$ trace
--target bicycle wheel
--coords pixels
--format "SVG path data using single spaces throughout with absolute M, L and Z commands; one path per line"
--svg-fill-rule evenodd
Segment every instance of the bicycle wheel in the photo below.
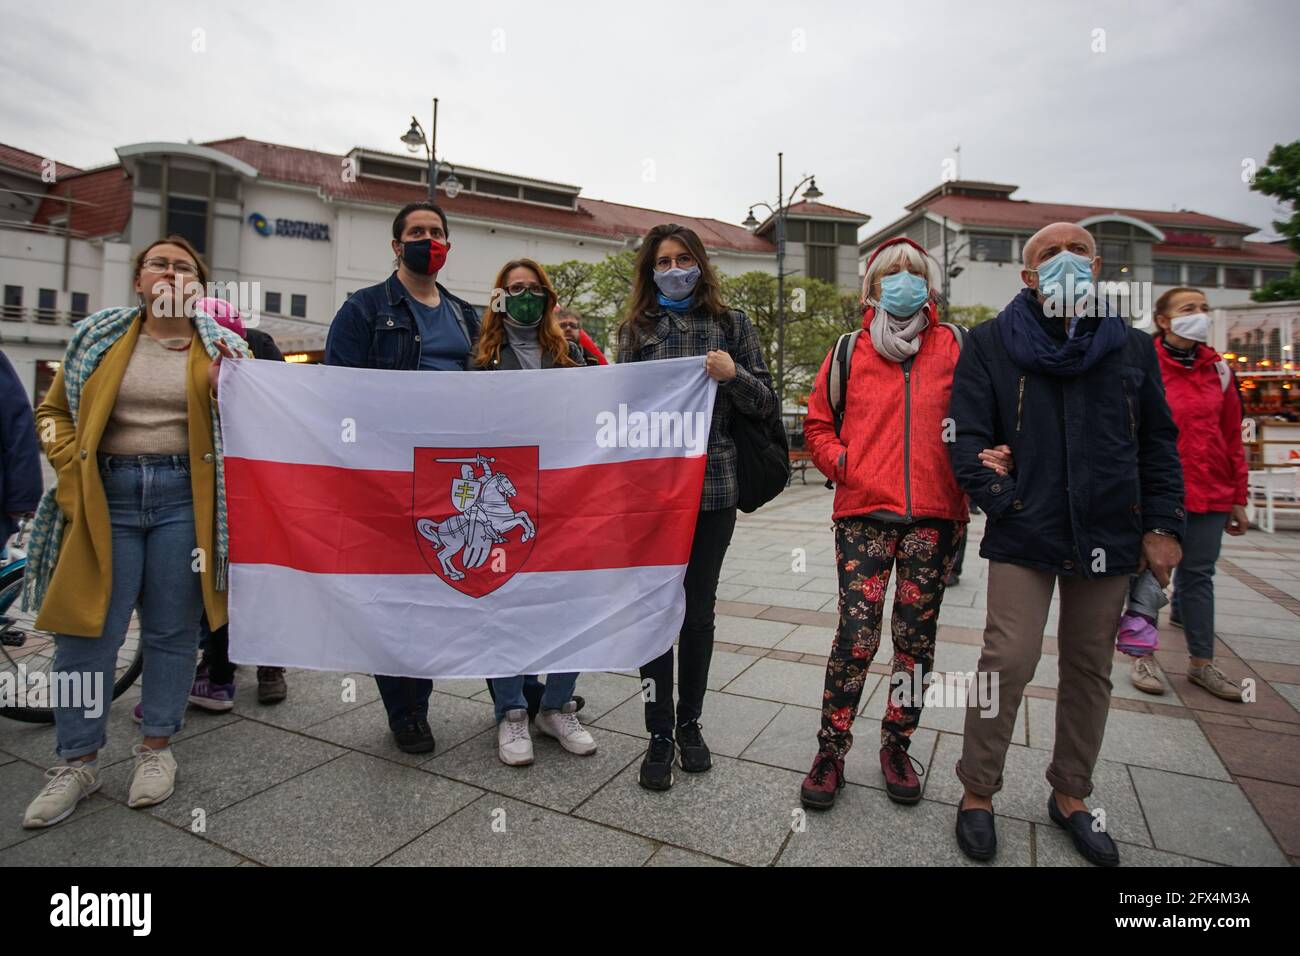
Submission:
M 21 567 L 0 572 L 0 690 L 0 716 L 28 723 L 48 723 L 53 721 L 53 711 L 49 705 L 50 674 L 55 650 L 54 635 L 36 628 L 33 615 L 20 610 L 23 571 Z M 115 700 L 138 679 L 143 661 L 137 616 L 133 615 L 126 637 L 118 653 L 112 695 Z

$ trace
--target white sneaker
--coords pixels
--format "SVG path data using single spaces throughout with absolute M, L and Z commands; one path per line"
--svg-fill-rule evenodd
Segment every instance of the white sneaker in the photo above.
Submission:
M 65 819 L 73 813 L 80 801 L 88 797 L 101 787 L 95 767 L 81 763 L 57 766 L 46 771 L 49 781 L 27 807 L 23 821 L 24 828 L 32 829 L 49 827 Z
M 570 699 L 560 710 L 540 710 L 535 721 L 539 731 L 558 740 L 562 747 L 569 752 L 580 755 L 589 755 L 595 753 L 597 749 L 596 742 L 589 732 L 582 727 L 576 715 L 576 703 Z
M 498 723 L 498 754 L 501 761 L 509 766 L 522 766 L 532 764 L 534 760 L 533 745 L 529 734 L 527 710 L 521 708 L 508 711 L 505 717 Z
M 128 807 L 138 808 L 162 803 L 173 794 L 177 769 L 177 764 L 170 748 L 158 752 L 138 743 L 133 749 L 136 761 L 129 788 Z

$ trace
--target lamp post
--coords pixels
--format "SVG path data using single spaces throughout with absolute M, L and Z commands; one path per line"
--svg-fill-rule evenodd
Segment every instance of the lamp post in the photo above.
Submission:
M 438 105 L 438 98 L 433 98 L 433 117 L 431 129 L 431 136 L 427 136 L 423 128 L 415 116 L 411 117 L 411 124 L 406 133 L 402 135 L 401 140 L 412 153 L 418 152 L 421 147 L 425 149 L 428 161 L 428 182 L 427 197 L 429 202 L 436 202 L 436 193 L 440 164 L 436 152 L 436 140 Z M 442 185 L 448 198 L 454 199 L 461 190 L 462 185 L 453 171 Z
M 971 241 L 967 238 L 950 252 L 948 242 L 948 218 L 943 216 L 942 225 L 942 293 L 944 316 L 945 320 L 949 318 L 951 280 L 963 271 L 963 267 L 956 264 L 959 256 L 965 253 L 968 261 L 971 257 L 969 251 Z M 975 259 L 982 262 L 984 258 L 983 249 L 976 251 Z
M 810 184 L 802 196 L 807 202 L 814 202 L 824 194 L 816 187 L 814 175 L 807 175 L 795 185 L 783 202 L 783 152 L 778 152 L 778 184 L 777 203 L 775 208 L 766 202 L 761 202 L 751 205 L 746 220 L 741 224 L 753 233 L 760 225 L 754 216 L 754 209 L 760 207 L 767 209 L 775 219 L 778 291 L 776 391 L 780 408 L 784 409 L 784 356 L 785 322 L 784 271 L 786 222 L 789 208 L 797 191 L 806 183 Z

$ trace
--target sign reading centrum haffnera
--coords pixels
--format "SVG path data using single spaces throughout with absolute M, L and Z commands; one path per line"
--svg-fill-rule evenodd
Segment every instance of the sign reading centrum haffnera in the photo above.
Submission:
M 284 237 L 323 241 L 330 241 L 329 224 L 279 218 L 274 220 L 274 226 L 266 217 L 259 213 L 252 213 L 249 217 L 249 223 L 258 234 L 269 237 L 273 235 Z

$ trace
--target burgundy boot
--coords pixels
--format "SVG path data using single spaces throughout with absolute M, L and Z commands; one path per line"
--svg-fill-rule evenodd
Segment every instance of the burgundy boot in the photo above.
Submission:
M 880 750 L 880 759 L 888 796 L 897 803 L 914 804 L 920 800 L 922 790 L 917 771 L 924 773 L 922 765 L 910 756 L 906 748 L 896 741 L 892 741 Z

